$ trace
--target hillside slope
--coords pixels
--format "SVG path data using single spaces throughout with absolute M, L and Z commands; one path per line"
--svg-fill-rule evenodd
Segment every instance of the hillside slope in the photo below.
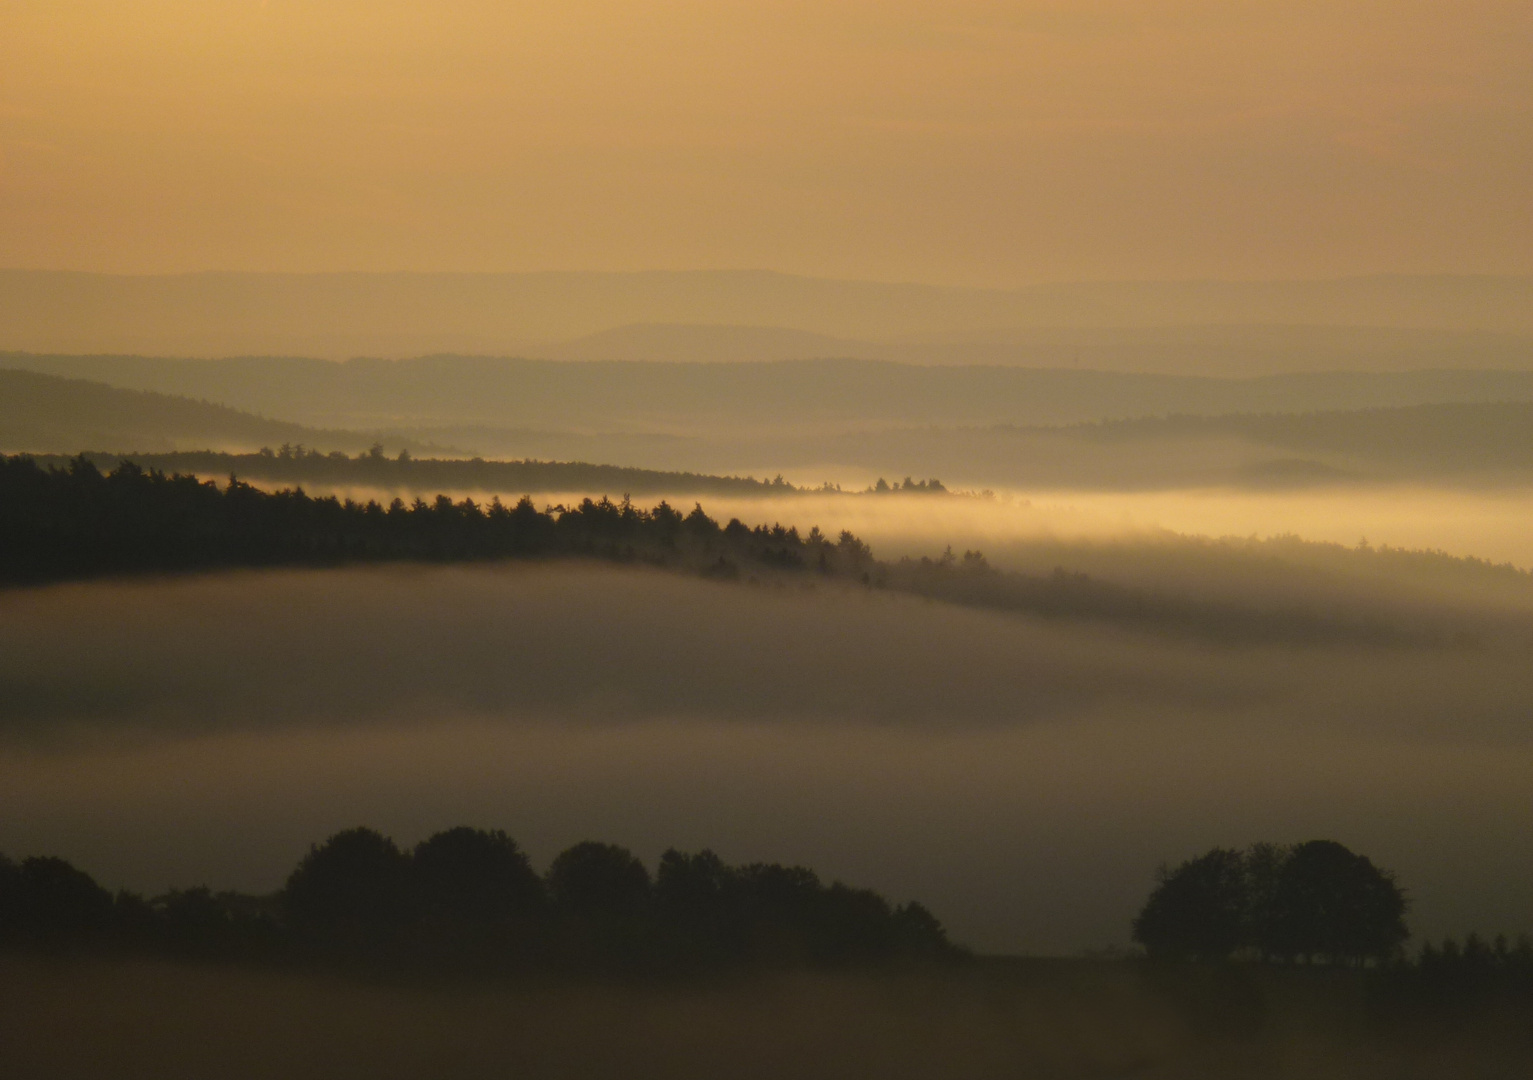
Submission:
M 73 453 L 86 449 L 161 451 L 213 447 L 247 450 L 290 442 L 356 449 L 366 445 L 360 432 L 321 432 L 298 424 L 269 419 L 229 407 L 173 395 L 108 386 L 100 383 L 23 371 L 0 369 L 0 448 L 10 452 Z

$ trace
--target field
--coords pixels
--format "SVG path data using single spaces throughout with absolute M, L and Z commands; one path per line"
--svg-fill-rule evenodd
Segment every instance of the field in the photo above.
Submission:
M 903 1077 L 1373 1078 L 1526 1076 L 1533 1063 L 1533 1044 L 1521 1011 L 1502 1006 L 1427 1022 L 1411 1013 L 1392 1013 L 1359 972 L 1186 969 L 1162 971 L 1123 961 L 982 961 L 961 970 L 934 974 L 765 976 L 720 983 L 655 986 L 587 985 L 406 985 L 277 972 L 131 961 L 72 961 L 6 958 L 0 961 L 0 1032 L 10 1077 L 228 1078 L 555 1077 Z

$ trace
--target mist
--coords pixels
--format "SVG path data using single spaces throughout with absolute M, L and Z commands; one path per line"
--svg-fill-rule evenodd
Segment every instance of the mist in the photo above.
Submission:
M 201 882 L 267 892 L 314 837 L 366 820 L 409 842 L 464 819 L 506 828 L 540 860 L 587 836 L 625 843 L 652 861 L 665 846 L 711 846 L 729 858 L 796 861 L 938 909 L 959 941 L 987 950 L 1063 953 L 1120 943 L 1159 862 L 1258 837 L 1336 836 L 1367 850 L 1409 885 L 1417 934 L 1525 928 L 1533 880 L 1516 853 L 1533 816 L 1524 799 L 1533 764 L 1525 707 L 1533 682 L 1527 644 L 1490 642 L 1474 647 L 1237 647 L 1092 623 L 1035 619 L 863 591 L 718 584 L 634 570 L 555 566 L 248 573 L 152 582 L 54 586 L 0 595 L 0 850 L 61 852 L 109 883 L 153 891 Z
M 1522 578 L 1495 568 L 1533 569 L 1533 539 L 1525 525 L 1533 509 L 1533 487 L 1515 486 L 1488 489 L 1445 486 L 1338 484 L 1296 489 L 1243 489 L 1223 487 L 1130 491 L 1078 489 L 1006 490 L 941 497 L 867 494 L 876 477 L 862 472 L 843 477 L 849 492 L 729 495 L 667 481 L 664 474 L 631 491 L 637 501 L 665 501 L 684 508 L 697 503 L 716 519 L 818 526 L 831 536 L 846 528 L 871 543 L 880 558 L 935 556 L 945 548 L 981 550 L 996 565 L 1045 573 L 1057 565 L 1096 565 L 1103 554 L 1132 549 L 1131 563 L 1161 552 L 1182 551 L 1188 564 L 1177 577 L 1178 586 L 1195 588 L 1221 565 L 1216 554 L 1251 545 L 1253 561 L 1273 565 L 1260 555 L 1263 542 L 1280 545 L 1285 559 L 1347 561 L 1354 570 L 1365 571 L 1374 549 L 1393 548 L 1417 554 L 1396 559 L 1398 571 L 1414 560 L 1418 576 L 1479 580 L 1483 588 L 1520 595 Z M 309 483 L 306 492 L 360 501 L 437 496 L 511 502 L 529 492 L 515 488 Z M 537 505 L 575 505 L 584 497 L 619 499 L 630 488 L 608 487 L 532 491 Z M 241 475 L 272 491 L 291 485 Z M 788 477 L 811 489 L 813 472 Z M 223 483 L 227 475 L 207 473 L 204 478 Z

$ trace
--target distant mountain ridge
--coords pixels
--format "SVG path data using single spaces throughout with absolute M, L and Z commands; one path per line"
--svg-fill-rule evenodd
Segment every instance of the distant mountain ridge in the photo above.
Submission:
M 902 394 L 929 392 L 927 419 L 900 423 L 891 409 L 913 407 L 906 395 L 884 400 L 870 391 L 864 413 L 794 414 L 793 407 L 826 390 L 822 382 L 797 387 L 791 375 L 810 365 L 711 366 L 712 374 L 765 373 L 779 377 L 743 390 L 792 389 L 796 397 L 777 397 L 748 425 L 740 415 L 715 414 L 712 427 L 671 435 L 577 426 L 612 417 L 610 400 L 569 398 L 542 419 L 568 426 L 470 426 L 316 427 L 277 420 L 191 399 L 0 367 L 0 450 L 35 453 L 161 453 L 163 468 L 211 469 L 304 482 L 357 483 L 429 478 L 441 486 L 600 484 L 603 490 L 773 492 L 779 489 L 720 476 L 791 474 L 798 483 L 864 485 L 874 476 L 940 478 L 951 486 L 1125 489 L 1208 485 L 1287 486 L 1344 481 L 1414 481 L 1525 485 L 1533 475 L 1533 374 L 1523 376 L 1521 400 L 1435 401 L 1346 409 L 1239 408 L 1201 415 L 1173 410 L 1084 423 L 971 422 L 953 418 L 969 398 L 942 399 L 937 382 L 905 386 Z M 438 457 L 612 463 L 601 466 L 508 469 L 478 461 L 420 463 L 414 469 L 362 470 L 351 457 L 332 462 L 322 452 L 357 453 L 377 441 L 394 454 L 401 448 Z M 189 452 L 273 450 L 285 444 L 308 446 L 313 453 L 237 462 Z M 1463 373 L 1435 373 L 1451 380 L 1399 386 L 1397 377 L 1360 378 L 1363 389 L 1376 382 L 1393 391 L 1464 388 Z M 1146 405 L 1162 379 L 1118 376 L 1108 385 Z M 963 374 L 963 369 L 909 368 L 924 379 Z M 629 364 L 626 369 L 651 377 L 674 366 Z M 1103 373 L 1066 373 L 1065 392 L 1091 386 L 1072 377 Z M 308 360 L 324 374 L 352 366 Z M 1044 373 L 991 369 L 1002 376 L 1030 378 Z M 594 368 L 543 363 L 536 370 Z M 865 375 L 868 364 L 856 361 L 844 370 Z M 550 388 L 542 386 L 533 404 L 546 404 Z M 951 415 L 941 422 L 931 419 L 946 404 Z M 362 363 L 364 373 L 389 362 Z M 662 398 L 670 386 L 648 387 Z M 629 412 L 630 427 L 646 416 Z
M 350 429 L 457 427 L 527 428 L 652 435 L 736 434 L 765 428 L 809 432 L 835 427 L 1002 424 L 1049 425 L 1161 415 L 1315 411 L 1449 403 L 1533 400 L 1533 371 L 1434 370 L 1394 373 L 1309 373 L 1246 379 L 976 365 L 936 367 L 854 359 L 735 363 L 567 362 L 451 356 L 336 362 L 312 359 L 251 357 L 212 361 L 136 356 L 48 356 L 0 353 L 0 366 L 196 398 L 316 427 Z
M 546 355 L 584 347 L 573 342 L 634 325 L 757 328 L 781 335 L 796 350 L 793 334 L 931 347 L 952 344 L 1012 344 L 1030 332 L 1137 330 L 1198 326 L 1294 326 L 1404 329 L 1533 336 L 1533 277 L 1386 276 L 1325 281 L 1064 283 L 1005 290 L 822 279 L 763 271 L 465 274 L 355 273 L 315 274 L 206 273 L 151 276 L 0 270 L 0 349 L 58 352 L 144 352 L 183 356 L 278 354 L 399 357 L 440 352 Z M 687 358 L 670 350 L 661 359 Z
M 552 360 L 728 363 L 851 358 L 926 365 L 1089 369 L 1129 373 L 1247 377 L 1332 371 L 1393 372 L 1428 369 L 1490 369 L 1533 370 L 1533 337 L 1502 333 L 1382 327 L 1240 324 L 1116 328 L 1028 327 L 990 331 L 984 340 L 964 340 L 918 335 L 880 341 L 833 336 L 777 327 L 646 323 L 618 327 L 576 339 L 528 347 L 529 356 Z

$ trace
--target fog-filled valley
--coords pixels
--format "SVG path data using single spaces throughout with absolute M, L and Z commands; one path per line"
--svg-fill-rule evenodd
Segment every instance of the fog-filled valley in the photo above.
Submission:
M 300 0 L 18 0 L 0 7 L 0 1073 L 2 1080 L 587 1077 L 1401 1080 L 1533 1076 L 1533 242 L 1533 16 L 1526 5 L 1057 0 L 807 4 Z
M 425 499 L 573 507 L 589 496 L 700 503 L 716 519 L 855 532 L 884 563 L 872 584 L 752 568 L 732 583 L 607 564 L 261 570 L 58 584 L 1 593 L 6 847 L 66 852 L 108 880 L 149 892 L 211 879 L 255 893 L 271 891 L 299 844 L 359 819 L 409 839 L 463 818 L 507 823 L 542 858 L 588 834 L 616 839 L 652 860 L 667 843 L 710 845 L 736 861 L 790 858 L 935 906 L 958 941 L 988 952 L 1062 953 L 1127 944 L 1127 922 L 1157 863 L 1197 848 L 1271 835 L 1346 835 L 1411 881 L 1412 927 L 1427 937 L 1483 926 L 1522 933 L 1533 883 L 1512 853 L 1526 817 L 1516 796 L 1533 766 L 1523 729 L 1532 628 L 1533 376 L 1515 367 L 1324 371 L 1232 378 L 1053 367 L 920 366 L 882 361 L 609 362 L 438 357 L 404 362 L 8 355 L 0 372 L 0 443 L 60 470 L 82 449 L 105 471 L 122 463 L 365 503 Z
M 731 859 L 803 858 L 828 873 L 932 904 L 959 940 L 986 950 L 1061 953 L 1125 942 L 1125 925 L 1157 862 L 1212 843 L 1240 844 L 1257 835 L 1343 834 L 1411 881 L 1414 925 L 1424 937 L 1481 925 L 1522 932 L 1533 886 L 1518 855 L 1530 754 L 1524 720 L 1533 636 L 1533 589 L 1522 576 L 1476 602 L 1472 584 L 1449 601 L 1389 596 L 1391 580 L 1330 575 L 1351 615 L 1408 630 L 1448 617 L 1465 636 L 1442 641 L 1229 643 L 1154 625 L 976 610 L 857 588 L 714 584 L 651 572 L 573 567 L 252 573 L 147 583 L 61 585 L 4 595 L 4 795 L 9 847 L 63 852 L 107 879 L 149 891 L 206 880 L 266 892 L 309 837 L 364 819 L 409 839 L 462 819 L 504 822 L 539 856 L 589 834 L 619 840 L 652 859 L 664 842 L 714 846 Z M 1256 578 L 1242 591 L 1227 564 L 1224 588 L 1257 607 L 1316 605 L 1318 595 Z
M 617 840 L 652 860 L 666 844 L 712 846 L 736 861 L 795 859 L 936 908 L 957 940 L 986 952 L 1065 954 L 1127 943 L 1127 922 L 1157 863 L 1212 844 L 1242 845 L 1259 836 L 1342 835 L 1411 882 L 1411 926 L 1425 938 L 1480 927 L 1523 933 L 1533 882 L 1512 853 L 1527 819 L 1516 796 L 1532 768 L 1523 715 L 1532 636 L 1533 384 L 1524 370 L 1327 371 L 1239 378 L 842 360 L 694 363 L 429 359 L 411 361 L 199 360 L 9 354 L 0 373 L 0 443 L 64 471 L 82 449 L 105 471 L 122 463 L 364 503 L 438 499 L 564 509 L 592 496 L 701 504 L 713 518 L 857 534 L 884 563 L 871 583 L 750 568 L 735 582 L 578 560 L 542 565 L 259 570 L 57 584 L 0 593 L 6 836 L 0 848 L 64 852 L 107 880 L 148 892 L 208 881 L 268 893 L 303 842 L 363 819 L 407 840 L 467 818 L 502 823 L 542 859 L 588 834 Z

